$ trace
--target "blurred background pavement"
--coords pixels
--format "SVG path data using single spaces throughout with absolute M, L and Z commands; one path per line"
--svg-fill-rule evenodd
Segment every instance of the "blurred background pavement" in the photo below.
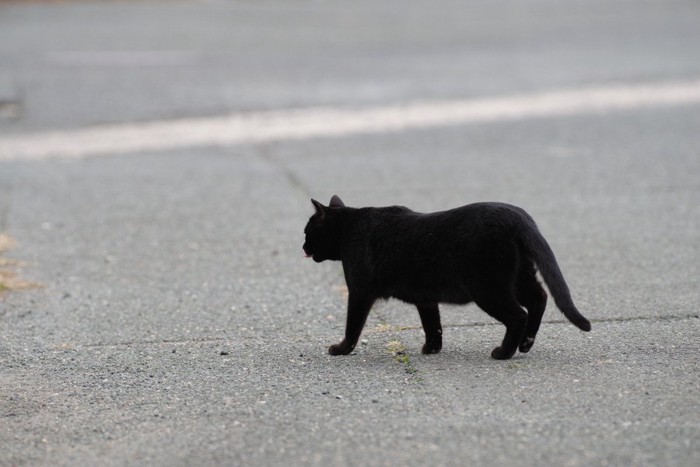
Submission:
M 699 288 L 700 232 L 700 4 L 692 1 L 353 1 L 270 1 L 0 1 L 0 295 L 0 465 L 514 465 L 697 465 L 700 455 Z M 402 204 L 419 211 L 441 210 L 485 199 L 519 204 L 531 213 L 555 251 L 580 311 L 594 322 L 592 334 L 578 332 L 551 303 L 533 351 L 502 363 L 488 357 L 504 330 L 476 307 L 442 307 L 446 346 L 439 355 L 421 356 L 422 335 L 416 310 L 395 300 L 375 305 L 360 345 L 350 357 L 329 357 L 326 348 L 343 336 L 345 295 L 341 265 L 303 261 L 301 247 L 312 196 L 325 202 L 336 192 L 351 206 Z

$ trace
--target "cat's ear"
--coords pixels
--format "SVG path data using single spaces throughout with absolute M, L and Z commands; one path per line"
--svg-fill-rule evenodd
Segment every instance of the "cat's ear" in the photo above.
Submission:
M 320 217 L 322 221 L 325 217 L 325 213 L 326 207 L 324 206 L 319 202 L 313 199 L 311 199 L 311 201 L 314 206 L 316 210 L 316 212 Z
M 345 207 L 344 203 L 337 195 L 333 195 L 330 201 L 329 206 L 330 207 Z

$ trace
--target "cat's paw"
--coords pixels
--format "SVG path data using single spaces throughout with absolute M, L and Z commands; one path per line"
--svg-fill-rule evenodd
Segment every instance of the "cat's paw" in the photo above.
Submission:
M 527 353 L 532 347 L 534 343 L 535 339 L 534 337 L 526 337 L 528 336 L 524 337 L 519 346 L 519 349 L 521 353 Z
M 355 346 L 348 345 L 343 341 L 338 344 L 331 345 L 328 350 L 329 354 L 334 356 L 341 355 L 346 355 L 352 352 Z
M 423 346 L 421 350 L 422 354 L 435 354 L 439 353 L 442 347 L 442 342 L 440 341 L 427 341 Z
M 494 349 L 491 354 L 492 358 L 499 360 L 506 360 L 511 358 L 514 354 L 515 353 L 515 349 L 509 352 L 504 350 L 503 348 L 499 346 Z

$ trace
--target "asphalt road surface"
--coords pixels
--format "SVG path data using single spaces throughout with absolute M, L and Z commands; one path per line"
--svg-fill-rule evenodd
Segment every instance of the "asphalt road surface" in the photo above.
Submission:
M 700 256 L 700 6 L 695 2 L 653 1 L 300 2 L 4 2 L 0 4 L 0 235 L 0 391 L 0 465 L 543 465 L 696 466 L 700 460 L 700 297 L 698 283 Z M 326 202 L 335 193 L 351 206 L 403 204 L 424 213 L 484 200 L 506 201 L 528 209 L 553 247 L 580 311 L 594 323 L 592 333 L 578 332 L 550 302 L 533 351 L 503 362 L 489 358 L 504 329 L 473 305 L 442 307 L 445 346 L 439 355 L 421 356 L 422 332 L 416 310 L 395 300 L 375 305 L 358 348 L 349 357 L 329 357 L 327 347 L 343 337 L 346 291 L 339 263 L 316 264 L 302 257 L 303 228 L 312 211 L 311 196 Z

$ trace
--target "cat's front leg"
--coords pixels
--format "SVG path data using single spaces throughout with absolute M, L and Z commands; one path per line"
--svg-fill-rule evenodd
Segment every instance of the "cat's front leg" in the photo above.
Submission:
M 329 353 L 332 355 L 347 355 L 354 349 L 358 341 L 370 310 L 375 300 L 375 299 L 357 294 L 351 291 L 348 300 L 348 306 L 345 336 L 343 340 L 339 343 L 329 347 Z
M 440 352 L 442 345 L 442 331 L 440 319 L 439 308 L 437 303 L 433 303 L 429 304 L 420 304 L 416 305 L 418 310 L 423 327 L 426 339 L 425 343 L 422 349 L 422 354 L 432 354 Z

